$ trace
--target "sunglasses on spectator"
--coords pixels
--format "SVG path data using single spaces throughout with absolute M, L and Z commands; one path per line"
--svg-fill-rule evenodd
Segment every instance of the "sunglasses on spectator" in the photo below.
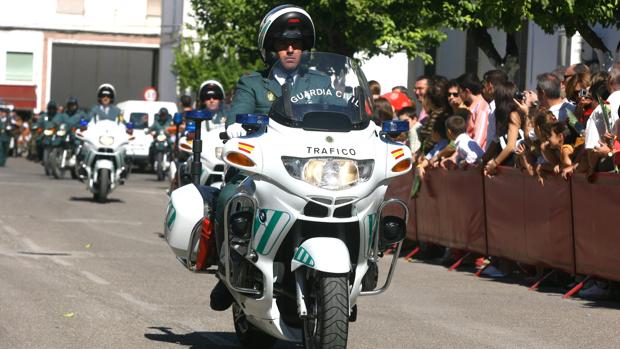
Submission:
M 448 92 L 448 96 L 457 97 L 458 97 L 459 93 L 457 92 Z

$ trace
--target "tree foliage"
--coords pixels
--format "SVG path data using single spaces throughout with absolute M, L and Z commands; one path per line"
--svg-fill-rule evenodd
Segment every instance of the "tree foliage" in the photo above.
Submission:
M 445 29 L 472 30 L 477 43 L 497 66 L 505 64 L 506 57 L 500 57 L 490 39 L 486 28 L 498 28 L 508 33 L 510 46 L 515 49 L 513 34 L 519 32 L 529 20 L 535 22 L 545 31 L 549 33 L 563 27 L 569 36 L 578 31 L 593 48 L 609 52 L 591 28 L 597 23 L 607 26 L 617 26 L 620 22 L 619 0 L 452 0 L 294 0 L 290 2 L 307 10 L 313 18 L 317 34 L 316 50 L 335 52 L 350 56 L 360 51 L 370 56 L 378 54 L 392 54 L 405 51 L 410 59 L 420 58 L 429 64 L 433 59 L 428 53 L 429 48 L 436 46 L 446 38 Z M 257 34 L 260 21 L 267 12 L 282 2 L 271 0 L 191 0 L 197 23 L 197 31 L 202 40 L 198 41 L 199 50 L 196 54 L 191 48 L 192 43 L 184 42 L 177 53 L 176 69 L 181 79 L 181 86 L 194 88 L 198 83 L 194 82 L 208 77 L 222 80 L 227 88 L 231 88 L 239 75 L 245 71 L 254 69 L 260 65 L 257 43 Z M 515 51 L 508 49 L 507 55 L 516 55 Z

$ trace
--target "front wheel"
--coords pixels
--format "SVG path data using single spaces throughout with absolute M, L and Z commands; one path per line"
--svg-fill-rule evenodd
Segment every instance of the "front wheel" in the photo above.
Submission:
M 275 342 L 275 338 L 263 332 L 248 321 L 240 306 L 235 303 L 233 305 L 233 316 L 235 331 L 238 339 L 244 348 L 271 348 Z
M 110 177 L 111 173 L 109 169 L 102 169 L 99 171 L 98 186 L 97 191 L 94 195 L 95 200 L 100 203 L 104 203 L 106 202 L 110 187 Z
M 51 157 L 51 151 L 49 147 L 45 147 L 44 146 L 42 163 L 45 171 L 45 174 L 48 176 L 52 174 L 51 165 L 50 167 Z
M 336 274 L 319 273 L 315 279 L 310 281 L 309 297 L 306 297 L 308 308 L 308 315 L 303 322 L 303 328 L 304 344 L 306 349 L 341 348 L 346 348 L 348 335 L 349 313 L 349 298 L 348 275 Z
M 66 169 L 61 166 L 63 158 L 63 150 L 59 148 L 55 148 L 52 153 L 50 161 L 53 176 L 57 179 L 61 179 L 64 178 L 65 170 Z
M 155 170 L 157 175 L 157 179 L 158 181 L 162 181 L 165 177 L 164 168 L 164 157 L 162 152 L 158 152 L 156 156 L 155 165 Z

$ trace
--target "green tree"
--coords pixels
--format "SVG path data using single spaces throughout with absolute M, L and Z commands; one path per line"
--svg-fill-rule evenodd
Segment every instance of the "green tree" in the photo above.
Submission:
M 334 52 L 350 56 L 361 51 L 369 57 L 380 53 L 389 55 L 405 51 L 411 59 L 418 57 L 429 63 L 433 60 L 426 50 L 437 45 L 447 37 L 442 28 L 464 27 L 478 20 L 465 13 L 473 11 L 474 6 L 469 1 L 405 0 L 308 0 L 291 2 L 307 10 L 313 19 L 317 33 L 316 50 Z M 271 0 L 191 0 L 197 23 L 197 31 L 200 38 L 209 38 L 195 43 L 185 41 L 177 51 L 176 71 L 180 78 L 182 88 L 198 86 L 202 77 L 220 78 L 228 89 L 233 85 L 228 82 L 234 80 L 244 72 L 260 66 L 257 34 L 260 22 L 265 13 L 282 2 Z M 220 71 L 214 71 L 216 65 L 221 65 Z M 194 50 L 193 44 L 199 45 L 199 51 Z

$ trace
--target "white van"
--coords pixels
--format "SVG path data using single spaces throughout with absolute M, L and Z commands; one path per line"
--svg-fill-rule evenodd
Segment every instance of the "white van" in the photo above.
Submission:
M 126 122 L 132 122 L 134 125 L 134 133 L 135 139 L 129 143 L 127 150 L 127 155 L 133 157 L 133 164 L 142 167 L 149 164 L 149 148 L 154 138 L 149 134 L 145 134 L 143 130 L 148 128 L 153 125 L 156 115 L 161 108 L 166 108 L 172 117 L 178 110 L 177 106 L 174 102 L 154 101 L 130 100 L 118 103 L 117 107 L 121 109 L 122 116 Z

